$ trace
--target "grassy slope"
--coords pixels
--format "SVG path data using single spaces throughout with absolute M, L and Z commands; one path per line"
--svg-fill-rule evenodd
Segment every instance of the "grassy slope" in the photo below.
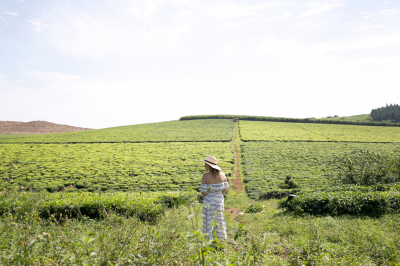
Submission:
M 175 121 L 125 126 L 79 132 L 31 135 L 0 135 L 0 143 L 80 143 L 123 142 L 158 142 L 181 141 L 230 141 L 232 138 L 233 120 L 195 120 L 191 121 Z
M 328 141 L 359 142 L 400 142 L 400 128 L 394 127 L 367 126 L 351 125 L 319 124 L 292 123 L 276 122 L 242 121 L 241 121 L 240 124 L 240 133 L 243 141 L 249 141 Z
M 342 117 L 332 118 L 332 120 L 336 120 L 353 121 L 370 121 L 370 115 L 368 114 L 360 114 L 362 115 L 357 115 L 345 117 Z

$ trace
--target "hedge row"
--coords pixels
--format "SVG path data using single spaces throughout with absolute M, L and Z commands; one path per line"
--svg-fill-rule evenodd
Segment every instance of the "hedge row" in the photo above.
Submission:
M 259 199 L 281 199 L 287 197 L 291 194 L 295 194 L 299 192 L 301 190 L 299 189 L 276 189 L 265 192 L 259 195 Z
M 386 213 L 395 212 L 400 210 L 400 191 L 370 192 L 351 191 L 347 192 L 339 191 L 341 192 L 316 192 L 299 195 L 290 200 L 284 200 L 280 202 L 280 207 L 285 207 L 291 211 L 299 211 L 315 215 L 334 215 L 351 214 L 358 215 L 379 216 Z
M 371 192 L 396 191 L 400 191 L 400 184 L 396 183 L 391 183 L 393 184 L 381 184 L 369 186 L 353 185 L 336 185 L 330 186 L 314 189 L 302 189 L 297 191 L 297 194 L 303 194 L 319 192 L 364 192 L 362 193 Z
M 36 211 L 39 217 L 43 218 L 56 217 L 81 218 L 85 216 L 91 218 L 103 218 L 111 212 L 128 216 L 134 216 L 142 220 L 155 221 L 164 213 L 166 208 L 177 206 L 186 202 L 189 200 L 193 200 L 196 194 L 195 192 L 181 193 L 127 193 L 121 192 L 97 194 L 99 193 L 82 192 L 80 193 L 29 193 L 16 195 L 11 193 L 4 193 L 0 195 L 0 215 L 17 215 L 27 212 Z
M 193 116 L 184 116 L 179 119 L 180 121 L 186 120 L 209 119 L 231 119 L 238 118 L 241 120 L 260 121 L 283 122 L 306 123 L 336 124 L 360 125 L 371 126 L 385 126 L 400 127 L 400 123 L 379 122 L 365 121 L 357 121 L 335 120 L 317 119 L 307 118 L 303 119 L 299 118 L 270 117 L 260 116 L 233 115 L 195 115 Z

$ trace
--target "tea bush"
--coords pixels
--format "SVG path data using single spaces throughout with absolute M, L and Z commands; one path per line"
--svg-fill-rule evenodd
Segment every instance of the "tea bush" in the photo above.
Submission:
M 284 200 L 280 202 L 280 206 L 292 211 L 299 211 L 315 215 L 334 215 L 351 214 L 358 215 L 379 216 L 386 213 L 396 212 L 400 210 L 400 191 L 386 191 L 382 192 L 378 191 L 372 192 L 348 191 L 346 192 L 340 191 L 338 192 L 313 192 L 300 195 L 289 200 Z
M 246 142 L 241 145 L 242 151 L 242 167 L 246 185 L 245 189 L 249 196 L 254 199 L 263 198 L 271 198 L 275 193 L 278 199 L 283 191 L 279 188 L 284 184 L 286 176 L 291 176 L 290 180 L 295 182 L 302 190 L 336 185 L 342 183 L 338 166 L 334 159 L 338 157 L 345 157 L 353 151 L 362 149 L 377 153 L 384 154 L 389 158 L 396 158 L 400 147 L 399 143 L 344 143 L 322 142 L 284 142 L 272 141 L 270 142 Z
M 355 150 L 350 153 L 343 156 L 337 156 L 335 160 L 335 168 L 337 169 L 336 173 L 343 183 L 361 185 L 367 186 L 371 185 L 392 183 L 400 181 L 400 159 L 398 156 L 392 157 L 371 151 L 361 149 L 359 150 Z
M 63 190 L 64 188 L 94 192 L 100 191 L 177 191 L 190 188 L 199 189 L 205 165 L 200 162 L 207 154 L 212 154 L 218 158 L 218 163 L 229 178 L 233 168 L 234 157 L 231 151 L 230 142 L 196 142 L 188 143 L 176 142 L 174 143 L 141 143 L 65 144 L 0 144 L 0 188 L 13 189 L 24 187 L 30 187 L 33 191 L 46 190 L 50 192 Z
M 102 218 L 110 212 L 127 216 L 133 216 L 145 221 L 157 221 L 160 216 L 164 213 L 166 208 L 176 207 L 193 199 L 198 193 L 194 192 L 180 193 L 126 193 L 122 192 L 110 193 L 102 193 L 104 194 L 85 192 L 75 193 L 26 193 L 17 200 L 13 197 L 9 197 L 10 193 L 4 193 L 0 195 L 0 215 L 4 214 L 17 216 L 21 213 L 36 211 L 39 217 L 46 218 L 54 217 L 59 218 L 81 218 L 85 217 L 92 218 Z M 35 206 L 30 203 L 32 199 L 39 200 Z
M 250 203 L 250 207 L 249 205 L 244 212 L 247 213 L 258 213 L 262 211 L 263 211 L 264 207 L 259 203 L 252 203 L 251 205 Z

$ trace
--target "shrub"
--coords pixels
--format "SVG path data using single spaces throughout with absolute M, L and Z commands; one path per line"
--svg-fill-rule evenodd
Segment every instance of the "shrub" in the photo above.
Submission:
M 262 211 L 264 207 L 259 203 L 251 203 L 249 207 L 248 206 L 244 212 L 247 213 L 258 213 Z
M 288 175 L 287 175 L 284 181 L 284 183 L 279 186 L 282 189 L 292 189 L 297 188 L 299 187 L 297 183 L 292 180 L 292 176 Z
M 13 214 L 29 210 L 37 211 L 39 216 L 46 218 L 52 217 L 63 218 L 82 218 L 86 216 L 90 218 L 102 218 L 107 214 L 111 212 L 127 216 L 134 216 L 143 221 L 156 221 L 164 213 L 166 208 L 179 206 L 191 200 L 194 200 L 195 192 L 179 193 L 126 193 L 122 192 L 110 193 L 102 193 L 104 194 L 85 192 L 73 192 L 71 193 L 27 193 L 22 196 L 18 194 L 5 193 L 0 196 L 0 214 Z
M 355 150 L 348 155 L 335 158 L 334 163 L 335 161 L 338 177 L 346 184 L 352 184 L 368 186 L 372 185 L 392 183 L 399 181 L 400 178 L 399 173 L 399 168 L 400 162 L 399 158 L 388 158 L 377 153 L 366 150 Z
M 285 200 L 279 203 L 280 207 L 285 207 L 289 210 L 294 211 L 299 211 L 316 215 L 336 215 L 349 214 L 375 216 L 379 216 L 386 213 L 395 212 L 400 210 L 400 191 L 386 191 L 382 192 L 378 191 L 372 192 L 358 192 L 349 192 L 345 193 L 341 192 L 315 192 L 299 195 L 289 201 Z
M 281 199 L 289 196 L 289 194 L 291 194 L 295 193 L 299 191 L 299 189 L 274 189 L 276 190 L 271 190 L 267 192 L 263 193 L 260 194 L 259 199 Z

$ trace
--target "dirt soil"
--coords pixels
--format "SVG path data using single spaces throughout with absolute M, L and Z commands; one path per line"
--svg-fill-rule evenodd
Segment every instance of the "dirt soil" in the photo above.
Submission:
M 230 214 L 231 218 L 231 220 L 233 220 L 242 212 L 238 209 L 227 209 L 223 210 L 226 211 L 224 212 Z
M 231 183 L 236 189 L 236 190 L 240 192 L 242 189 L 242 184 L 239 169 L 239 159 L 238 150 L 234 150 L 235 158 L 235 162 L 236 166 L 235 169 L 237 170 L 233 170 L 236 172 L 232 175 L 236 177 L 231 179 Z
M 18 122 L 14 121 L 0 121 L 0 134 L 45 134 L 52 133 L 71 132 L 91 130 L 91 129 L 58 124 L 53 123 L 44 121 Z

